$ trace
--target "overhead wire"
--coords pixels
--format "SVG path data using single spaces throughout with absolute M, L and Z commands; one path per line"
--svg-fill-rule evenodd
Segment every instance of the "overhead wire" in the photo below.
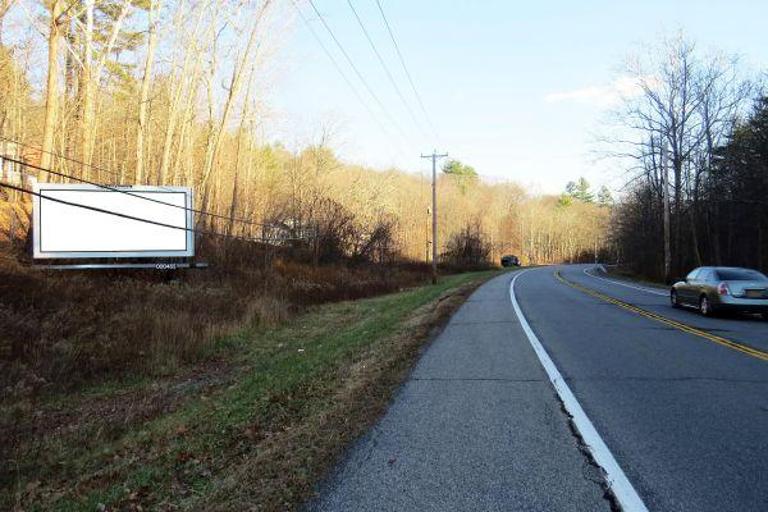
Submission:
M 332 63 L 334 67 L 358 100 L 362 105 L 383 133 L 390 135 L 378 117 L 363 98 L 356 87 L 344 72 L 337 60 L 324 44 L 322 40 L 316 32 L 309 21 L 294 0 L 290 0 L 293 6 L 311 34 L 318 44 L 318 45 Z
M 0 134 L 0 140 L 10 142 L 17 145 L 35 150 L 80 166 L 86 167 L 90 169 L 106 173 L 111 176 L 119 178 L 120 174 L 119 172 L 108 168 L 102 167 L 92 163 L 88 163 L 70 156 L 50 150 L 45 150 L 40 146 L 23 142 Z
M 371 48 L 389 80 L 417 128 L 421 131 L 423 135 L 426 135 L 421 124 L 417 119 L 411 107 L 397 83 L 394 77 L 377 47 L 374 41 L 351 0 L 346 0 L 356 20 L 367 40 Z
M 137 193 L 110 185 L 104 184 L 78 177 L 68 173 L 64 173 L 25 162 L 19 159 L 0 154 L 0 159 L 42 172 L 105 189 L 114 192 L 118 192 L 151 202 L 179 209 L 214 218 L 218 218 L 241 224 L 260 226 L 269 225 L 268 223 L 261 223 L 246 219 L 233 217 L 204 210 L 175 204 L 144 196 Z M 0 135 L 0 139 L 18 144 L 27 147 L 34 147 L 34 146 L 16 141 Z M 78 163 L 78 161 L 65 156 L 61 156 L 53 152 L 45 151 L 44 152 Z M 167 187 L 160 187 L 160 189 L 167 190 L 172 190 Z
M 216 232 L 214 231 L 175 225 L 122 213 L 97 207 L 74 202 L 50 196 L 8 183 L 0 182 L 0 188 L 4 188 L 34 196 L 50 201 L 95 212 L 166 228 L 174 229 L 193 233 L 197 235 L 203 235 L 254 242 L 265 242 L 274 240 L 266 238 L 255 238 Z M 284 238 L 280 238 L 279 241 L 290 241 L 305 240 L 309 237 L 288 237 Z
M 401 51 L 393 30 L 387 18 L 380 0 L 375 0 L 379 11 L 381 15 L 397 54 L 402 67 L 406 75 L 412 90 L 423 114 L 434 135 L 438 140 L 441 139 L 429 114 L 415 84 Z
M 261 226 L 271 226 L 270 224 L 260 223 L 246 219 L 236 218 L 204 210 L 169 203 L 129 191 L 38 166 L 0 154 L 1 159 L 49 174 L 91 185 L 110 191 L 126 194 L 137 198 L 206 216 L 224 219 L 233 222 Z M 373 90 L 312 0 L 307 0 L 320 21 L 364 87 L 397 131 L 407 140 L 407 137 L 400 126 L 392 117 L 390 113 Z M 382 130 L 387 133 L 382 123 L 341 68 L 339 64 L 324 44 L 295 2 L 291 2 L 321 48 L 358 99 Z M 422 129 L 405 98 L 352 3 L 347 1 L 374 52 L 401 100 L 402 100 L 415 124 Z M 380 0 L 375 0 L 396 50 L 399 59 L 427 122 L 435 133 L 434 127 L 406 65 L 398 44 L 381 5 Z M 118 213 L 47 197 L 47 199 L 118 216 L 171 228 L 189 230 L 200 233 L 237 238 L 244 238 L 215 232 L 169 225 Z M 37 147 L 37 150 L 77 164 L 115 176 L 120 176 L 116 171 L 83 162 L 71 157 Z M 0 182 L 0 186 L 35 195 L 41 194 Z M 34 146 L 0 135 L 0 139 L 27 147 Z
M 396 121 L 362 74 L 359 69 L 326 20 L 316 6 L 313 0 L 307 0 L 323 26 L 330 36 L 339 50 L 342 54 L 353 71 L 363 85 L 366 90 L 392 125 L 405 140 L 409 140 L 402 128 Z

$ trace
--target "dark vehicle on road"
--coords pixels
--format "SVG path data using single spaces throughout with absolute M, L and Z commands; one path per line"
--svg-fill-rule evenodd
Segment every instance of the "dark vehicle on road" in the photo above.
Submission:
M 707 316 L 726 311 L 749 313 L 759 313 L 768 320 L 768 277 L 758 271 L 752 269 L 733 267 L 698 267 L 688 274 L 685 279 L 675 283 L 672 287 L 670 293 L 670 299 L 673 307 L 688 306 L 697 308 L 702 315 Z
M 502 267 L 505 267 L 520 266 L 520 261 L 518 257 L 513 255 L 504 255 L 501 259 L 501 263 Z

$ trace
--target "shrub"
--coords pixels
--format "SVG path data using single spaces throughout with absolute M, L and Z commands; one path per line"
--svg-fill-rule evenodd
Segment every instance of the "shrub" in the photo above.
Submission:
M 466 224 L 462 230 L 456 233 L 448 240 L 445 251 L 441 256 L 442 262 L 448 266 L 454 268 L 471 269 L 478 268 L 486 268 L 491 266 L 490 256 L 491 252 L 490 244 L 487 240 L 478 221 Z

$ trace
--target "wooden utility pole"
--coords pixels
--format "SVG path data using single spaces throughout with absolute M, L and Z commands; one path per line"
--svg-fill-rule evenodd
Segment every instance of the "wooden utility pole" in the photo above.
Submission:
M 662 142 L 660 161 L 661 170 L 662 188 L 663 216 L 664 246 L 664 270 L 665 282 L 669 283 L 671 280 L 671 255 L 670 232 L 670 209 L 669 198 L 668 175 L 668 170 L 666 160 L 666 144 Z
M 449 154 L 438 154 L 434 149 L 432 154 L 426 155 L 422 154 L 420 158 L 428 158 L 432 160 L 432 283 L 437 284 L 437 195 L 436 191 L 437 175 L 436 171 L 438 159 L 447 157 Z

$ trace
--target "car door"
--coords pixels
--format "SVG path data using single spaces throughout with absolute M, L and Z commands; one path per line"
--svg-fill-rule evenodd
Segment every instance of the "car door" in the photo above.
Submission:
M 700 270 L 696 277 L 696 285 L 694 297 L 697 304 L 702 294 L 707 294 L 711 299 L 716 293 L 715 289 L 716 287 L 715 283 L 716 279 L 714 269 L 708 268 Z
M 698 305 L 697 286 L 696 278 L 701 270 L 701 268 L 696 268 L 686 276 L 684 284 L 678 288 L 678 298 L 684 303 Z

